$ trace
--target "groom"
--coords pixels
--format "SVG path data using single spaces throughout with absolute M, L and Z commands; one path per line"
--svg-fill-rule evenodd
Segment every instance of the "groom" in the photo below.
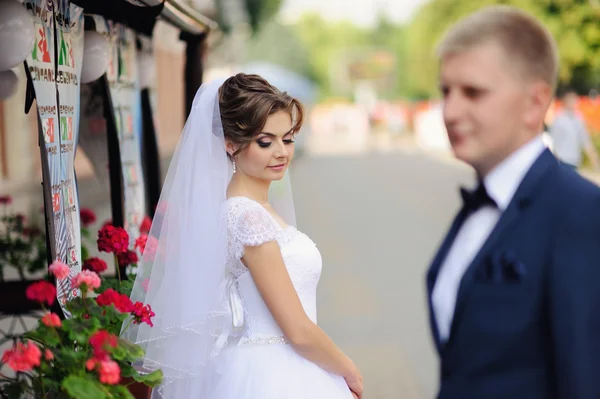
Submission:
M 428 272 L 427 283 L 432 332 L 441 360 L 440 399 L 600 399 L 600 189 L 558 161 L 544 145 L 541 136 L 544 117 L 553 96 L 558 66 L 555 44 L 546 29 L 532 17 L 513 8 L 491 7 L 480 10 L 461 21 L 447 33 L 439 49 L 441 87 L 444 97 L 443 112 L 450 142 L 455 156 L 473 167 L 478 179 L 476 190 L 461 190 L 464 203 Z

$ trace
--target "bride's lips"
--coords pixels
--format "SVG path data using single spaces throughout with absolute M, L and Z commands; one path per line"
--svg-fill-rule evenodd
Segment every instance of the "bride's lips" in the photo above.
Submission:
M 272 166 L 268 166 L 268 168 L 274 171 L 282 171 L 286 166 L 286 164 L 285 163 L 281 164 Z

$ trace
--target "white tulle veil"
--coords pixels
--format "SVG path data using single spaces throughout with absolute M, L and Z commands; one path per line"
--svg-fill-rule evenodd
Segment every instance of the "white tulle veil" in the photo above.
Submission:
M 123 333 L 124 337 L 142 346 L 146 354 L 143 362 L 135 366 L 148 373 L 160 368 L 164 374 L 163 385 L 153 390 L 153 398 L 203 398 L 204 379 L 211 360 L 230 339 L 240 324 L 233 305 L 232 278 L 226 267 L 227 251 L 227 228 L 224 207 L 227 187 L 232 175 L 231 165 L 226 153 L 217 92 L 225 79 L 219 79 L 202 85 L 196 94 L 191 111 L 170 165 L 130 299 L 150 304 L 156 314 L 153 327 L 146 325 L 133 325 Z M 287 223 L 295 226 L 295 215 L 288 173 L 285 178 L 271 185 L 270 202 Z

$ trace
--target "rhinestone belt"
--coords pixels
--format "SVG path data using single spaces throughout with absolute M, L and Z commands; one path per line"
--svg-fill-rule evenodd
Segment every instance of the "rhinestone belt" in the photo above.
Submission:
M 285 336 L 281 335 L 281 336 L 253 338 L 249 338 L 245 337 L 241 339 L 239 343 L 240 345 L 253 344 L 289 344 Z

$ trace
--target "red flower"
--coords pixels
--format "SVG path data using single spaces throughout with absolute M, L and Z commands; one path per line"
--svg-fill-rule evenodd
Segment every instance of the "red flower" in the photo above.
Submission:
M 106 220 L 102 226 L 101 228 L 103 228 L 110 225 L 112 226 L 112 220 L 110 219 L 108 220 Z
M 54 359 L 54 356 L 52 352 L 48 349 L 46 349 L 44 353 L 44 356 L 47 361 L 50 361 Z
M 152 310 L 149 304 L 145 305 L 141 302 L 136 302 L 133 306 L 132 314 L 134 318 L 133 324 L 141 324 L 143 321 L 152 327 L 153 325 L 151 318 L 155 316 L 155 314 Z
M 12 202 L 12 197 L 8 195 L 4 195 L 6 196 L 0 196 L 0 204 L 7 205 L 11 204 Z
M 136 239 L 134 248 L 140 250 L 140 253 L 143 253 L 148 239 L 148 235 L 144 234 L 141 235 Z
M 117 337 L 105 330 L 99 330 L 90 337 L 89 343 L 93 347 L 94 353 L 94 357 L 98 360 L 102 361 L 103 360 L 108 359 L 108 355 L 107 350 L 110 350 L 110 348 L 117 348 Z
M 145 216 L 141 224 L 140 225 L 140 233 L 145 234 L 149 234 L 151 227 L 152 222 L 150 218 L 147 216 Z
M 126 252 L 122 252 L 117 254 L 117 258 L 118 260 L 119 266 L 124 267 L 133 264 L 137 264 L 138 260 L 138 256 L 137 256 L 136 252 L 129 250 Z
M 47 281 L 39 281 L 28 286 L 26 290 L 26 295 L 28 299 L 42 303 L 46 302 L 50 307 L 55 300 L 56 294 L 56 289 L 53 284 Z
M 60 319 L 58 315 L 54 313 L 47 313 L 41 318 L 41 322 L 45 325 L 49 327 L 61 327 L 62 324 Z
M 86 270 L 95 271 L 93 272 L 99 273 L 103 272 L 107 270 L 107 265 L 105 261 L 101 259 L 96 257 L 92 257 L 85 260 L 83 265 L 83 269 Z
M 114 253 L 119 253 L 127 251 L 129 243 L 129 237 L 127 232 L 123 228 L 110 225 L 105 225 L 98 233 L 98 250 L 103 252 Z
M 95 368 L 98 363 L 98 362 L 95 358 L 91 358 L 86 361 L 86 365 L 85 365 L 87 370 L 91 371 Z
M 35 237 L 41 234 L 41 232 L 39 228 L 35 227 L 24 227 L 22 231 L 22 234 L 27 237 Z
M 19 371 L 24 372 L 29 371 L 34 367 L 40 365 L 41 359 L 41 351 L 37 345 L 30 341 L 26 343 L 18 342 L 15 347 L 6 351 L 5 352 L 2 357 L 2 362 L 7 364 L 15 371 Z
M 81 208 L 80 211 L 80 220 L 84 227 L 88 227 L 88 226 L 96 221 L 96 216 L 94 212 L 91 209 L 87 208 Z
M 128 313 L 133 310 L 133 306 L 132 302 L 128 296 L 121 294 L 116 291 L 112 289 L 108 289 L 105 291 L 96 298 L 97 304 L 101 306 L 107 306 L 114 305 L 117 310 L 122 313 Z

